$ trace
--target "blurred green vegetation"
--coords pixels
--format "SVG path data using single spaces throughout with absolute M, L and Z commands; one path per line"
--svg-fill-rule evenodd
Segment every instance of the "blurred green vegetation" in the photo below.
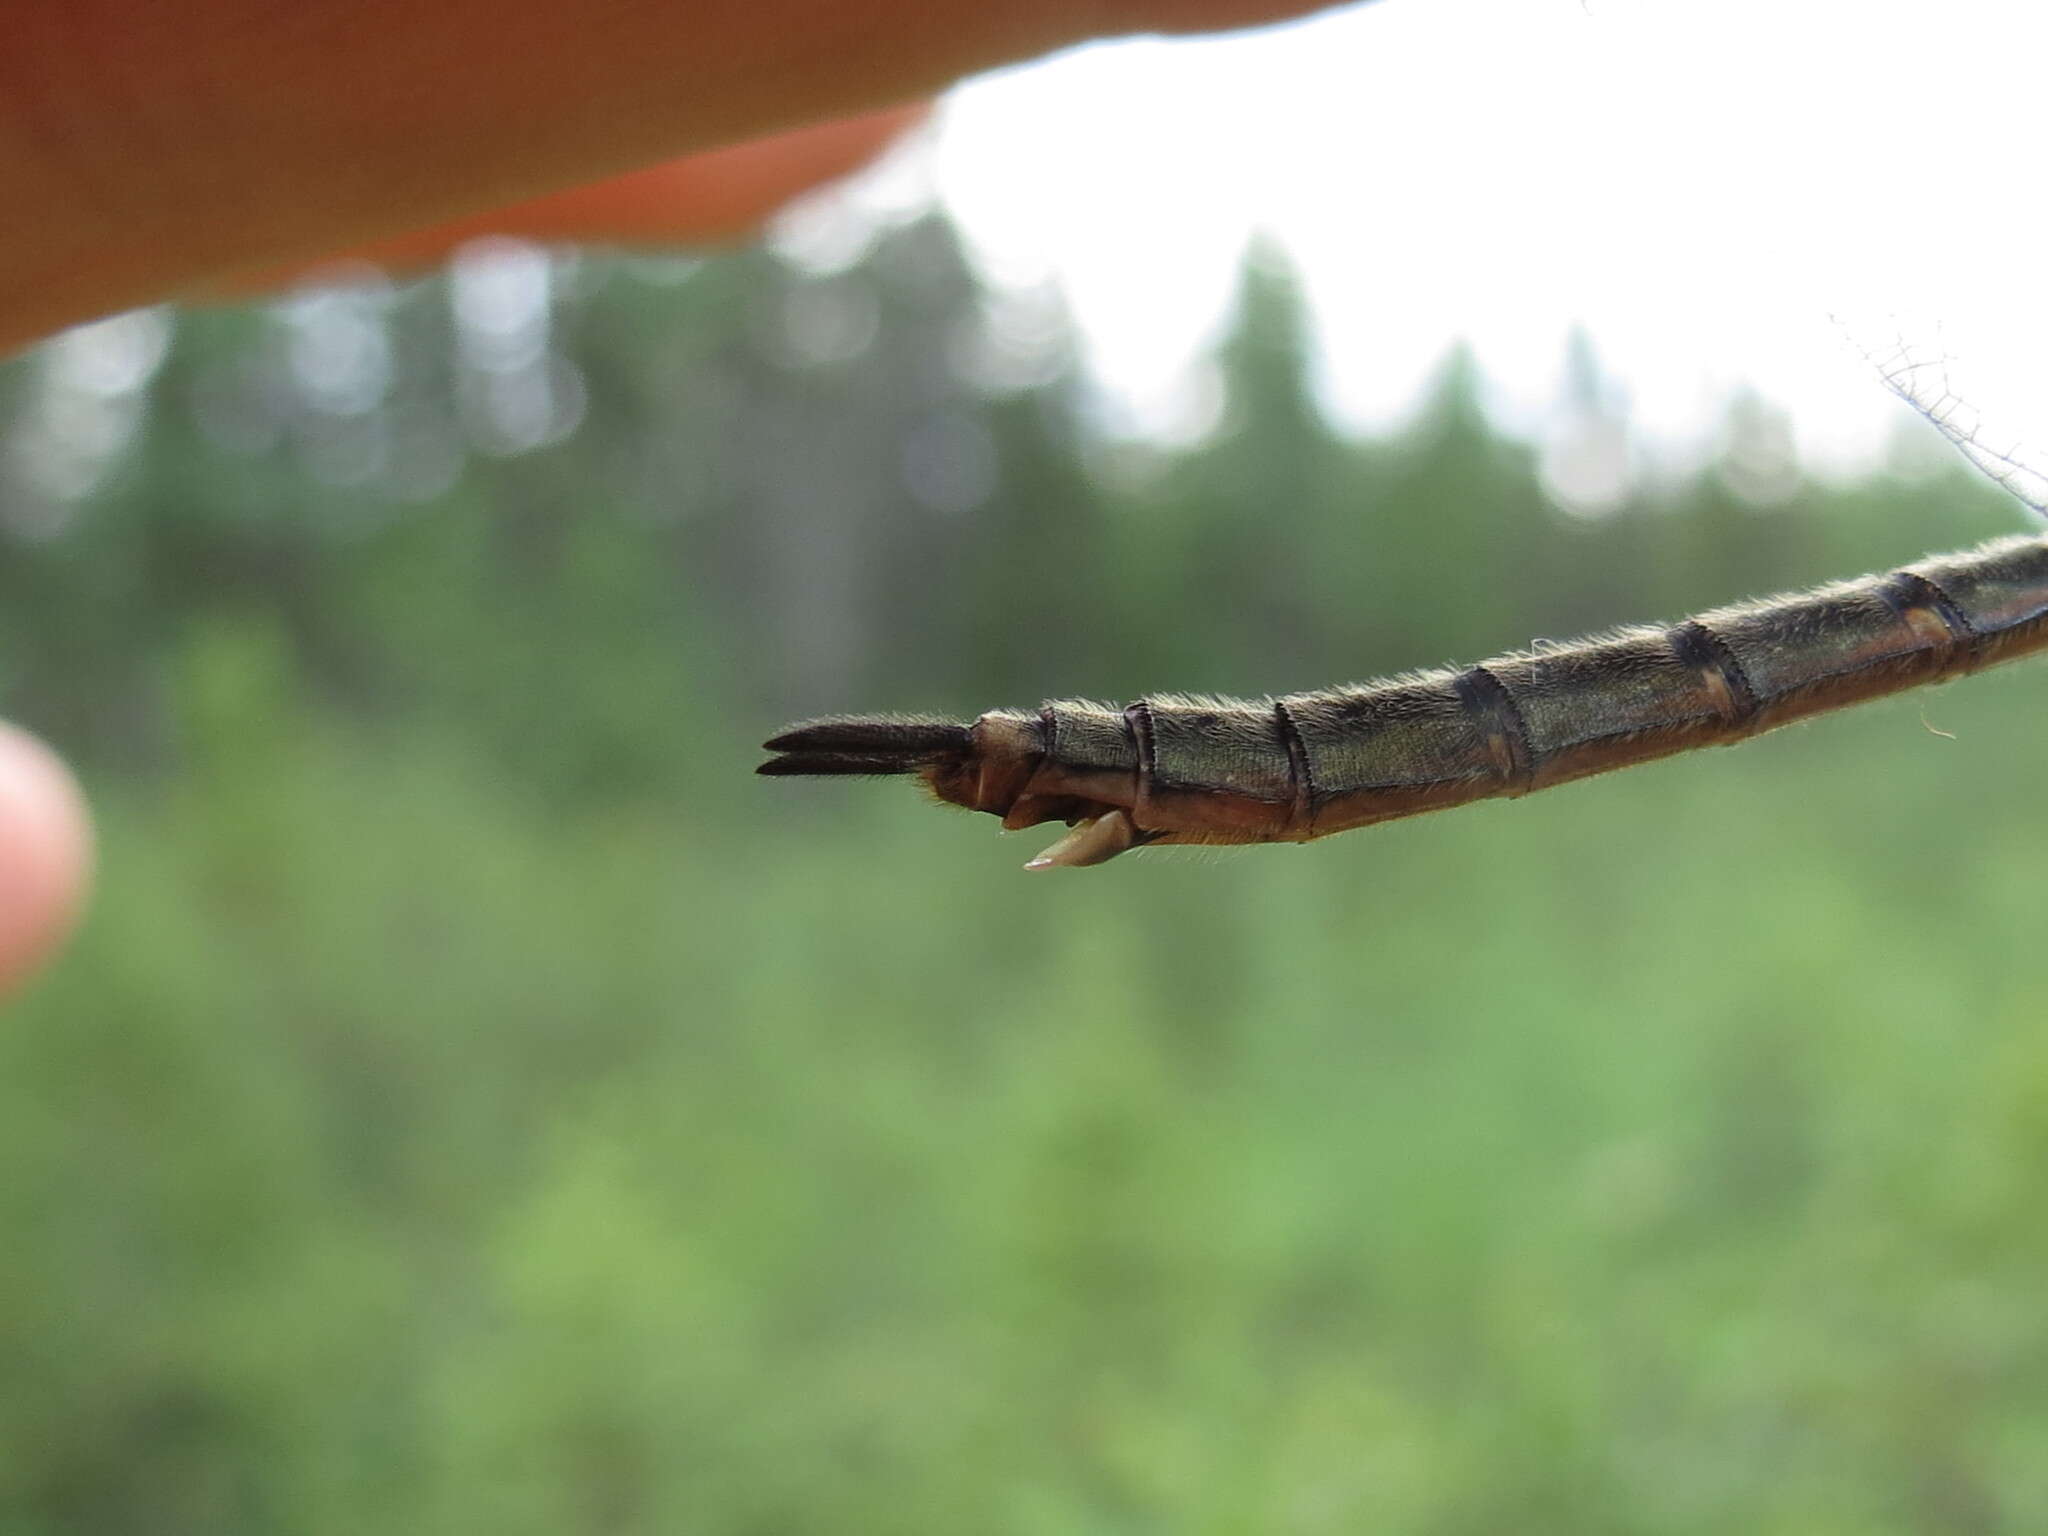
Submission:
M 2031 947 L 2048 813 L 2029 783 L 2041 673 L 2023 667 L 1714 754 L 1300 849 L 1134 857 L 1085 875 L 1018 875 L 1034 847 L 886 785 L 757 783 L 751 745 L 794 714 L 855 707 L 952 709 L 1174 686 L 1265 691 L 1426 664 L 1868 568 L 2011 526 L 2012 513 L 1962 471 L 1830 487 L 1771 459 L 1783 425 L 1739 401 L 1718 462 L 1586 518 L 1550 506 L 1533 452 L 1488 426 L 1477 368 L 1459 356 L 1403 433 L 1356 442 L 1315 413 L 1293 288 L 1270 253 L 1250 263 L 1216 429 L 1189 449 L 1133 448 L 1102 433 L 1053 301 L 983 292 L 939 221 L 884 230 L 853 264 L 825 272 L 759 253 L 692 268 L 505 254 L 449 282 L 180 319 L 160 367 L 46 352 L 2 375 L 17 473 L 0 508 L 0 702 L 86 766 L 104 817 L 104 894 L 76 950 L 0 1029 L 0 1530 L 25 1533 L 442 1532 L 1947 1532 L 2037 1530 L 2047 1521 L 2048 981 Z M 1579 407 L 1608 410 L 1584 354 Z

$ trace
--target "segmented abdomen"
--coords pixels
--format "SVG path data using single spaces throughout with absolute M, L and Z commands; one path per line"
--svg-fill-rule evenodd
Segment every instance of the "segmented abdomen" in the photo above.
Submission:
M 989 712 L 967 726 L 929 718 L 835 717 L 794 727 L 770 741 L 766 775 L 917 774 L 941 799 L 1001 817 L 1008 828 L 1061 820 L 1076 828 L 1032 866 L 1095 864 L 1147 843 L 1298 841 L 1487 797 L 1518 794 L 1705 745 L 1735 741 L 1810 715 L 1980 668 L 2048 645 L 2048 539 L 2018 536 L 1881 575 L 1716 610 L 1667 628 L 1640 627 L 1477 665 L 1255 701 L 1156 695 L 1120 709 L 1075 701 Z
M 1668 628 L 1641 627 L 1472 666 L 1254 701 L 1168 696 L 1145 698 L 1120 711 L 1072 701 L 1050 704 L 1040 713 L 1046 768 L 1024 794 L 1087 794 L 1088 785 L 1121 778 L 1135 825 L 1188 840 L 1300 840 L 1491 796 L 1515 795 L 1696 747 L 1741 739 L 1812 714 L 1987 665 L 2048 643 L 2048 541 L 2023 536 L 1879 576 L 1716 610 Z

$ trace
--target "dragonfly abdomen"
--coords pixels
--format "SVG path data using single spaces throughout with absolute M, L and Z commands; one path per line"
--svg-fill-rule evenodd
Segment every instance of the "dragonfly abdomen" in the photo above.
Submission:
M 1298 841 L 1490 797 L 1519 794 L 1702 746 L 1733 742 L 1802 718 L 1991 664 L 2048 645 L 2048 540 L 2020 536 L 1876 576 L 1715 610 L 1667 628 L 1640 627 L 1497 658 L 1474 666 L 1253 701 L 1156 695 L 1121 709 L 1074 700 L 989 713 L 967 728 L 920 720 L 839 719 L 797 727 L 773 740 L 765 773 L 918 773 L 942 799 L 1001 816 L 1009 828 L 1063 820 L 1076 829 L 1033 864 L 1094 864 L 1142 844 Z

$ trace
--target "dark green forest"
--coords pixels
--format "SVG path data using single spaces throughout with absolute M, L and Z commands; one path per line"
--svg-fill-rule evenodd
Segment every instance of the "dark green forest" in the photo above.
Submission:
M 1716 456 L 1590 514 L 1554 504 L 1538 450 L 1489 424 L 1483 363 L 1454 346 L 1402 427 L 1368 439 L 1333 428 L 1313 394 L 1313 329 L 1278 250 L 1247 255 L 1212 430 L 1181 447 L 1111 435 L 1055 292 L 992 292 L 938 215 L 884 227 L 851 264 L 823 271 L 762 250 L 697 263 L 509 250 L 432 281 L 311 291 L 261 307 L 127 318 L 0 370 L 0 711 L 48 735 L 86 774 L 102 819 L 102 895 L 79 943 L 0 1031 L 0 1525 L 7 1533 L 712 1532 L 1991 1532 L 2048 1521 L 2048 1243 L 2048 987 L 2031 948 L 2047 816 L 2031 776 L 2043 675 L 2027 667 L 1617 778 L 1290 849 L 1131 857 L 1102 872 L 1019 875 L 1040 840 L 925 805 L 898 784 L 759 782 L 754 744 L 793 717 L 851 709 L 941 712 L 1178 688 L 1261 694 L 1447 662 L 1870 569 L 2018 526 L 2018 511 L 1965 467 L 1902 440 L 1899 472 L 1844 485 L 1803 475 L 1768 402 L 1731 399 Z M 1583 341 L 1569 360 L 1564 429 L 1626 426 L 1626 406 Z

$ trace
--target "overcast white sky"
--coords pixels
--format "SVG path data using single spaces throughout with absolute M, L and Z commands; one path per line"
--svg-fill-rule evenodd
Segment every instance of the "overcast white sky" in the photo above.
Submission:
M 2048 30 L 2037 7 L 1997 0 L 1785 4 L 1780 0 L 1386 0 L 1254 35 L 1098 46 L 966 84 L 947 102 L 925 164 L 991 273 L 1010 281 L 1057 277 L 1084 326 L 1093 367 L 1139 422 L 1171 422 L 1183 404 L 1189 363 L 1214 336 L 1241 249 L 1254 228 L 1274 231 L 1296 256 L 1316 308 L 1332 406 L 1350 421 L 1381 425 L 1414 401 L 1421 379 L 1455 339 L 1469 339 L 1498 387 L 1497 414 L 1537 433 L 1557 403 L 1566 332 L 1582 322 L 1625 389 L 1632 417 L 1650 439 L 1676 444 L 1703 434 L 1733 386 L 1746 381 L 1794 413 L 1803 451 L 1821 462 L 1874 449 L 1897 420 L 1889 399 L 1828 320 L 1831 309 L 1867 316 L 1880 342 L 1895 308 L 1914 338 L 1971 356 L 1957 380 L 1999 432 L 2048 439 L 2041 293 L 2044 145 L 2039 89 Z

